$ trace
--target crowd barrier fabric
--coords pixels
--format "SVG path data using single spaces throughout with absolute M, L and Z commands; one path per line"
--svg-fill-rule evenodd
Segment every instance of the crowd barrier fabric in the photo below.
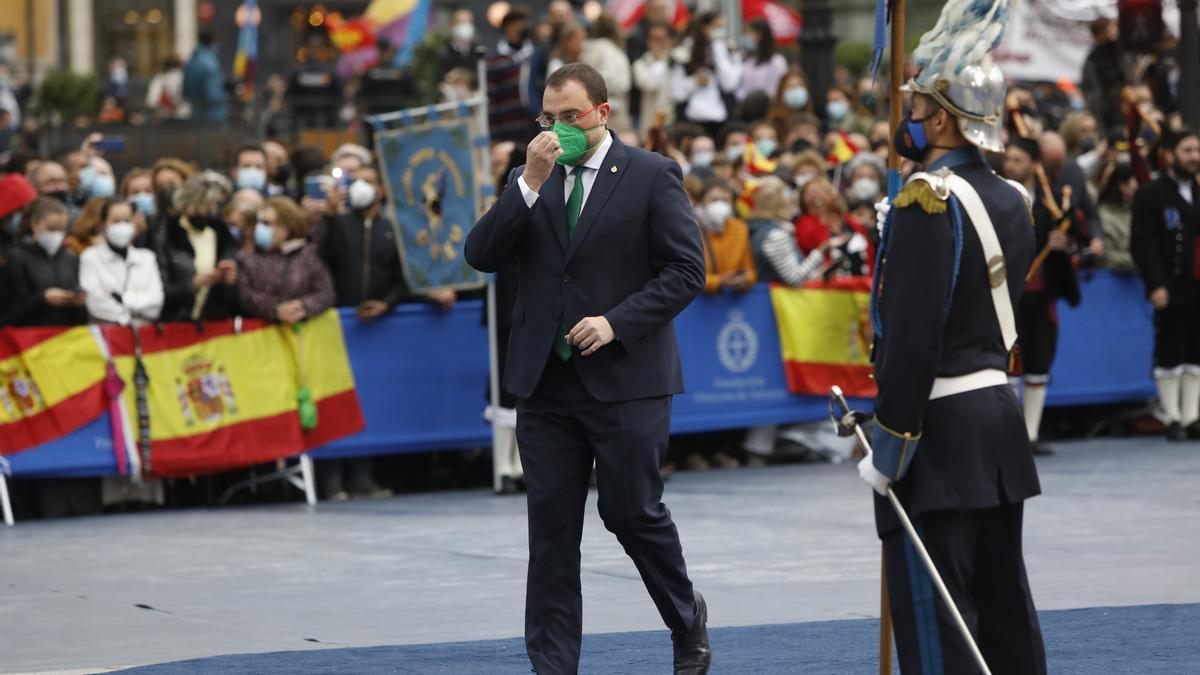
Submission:
M 341 312 L 341 326 L 365 424 L 365 430 L 336 440 L 314 450 L 313 457 L 322 458 L 476 447 L 490 444 L 490 429 L 482 418 L 487 382 L 487 348 L 480 301 L 461 302 L 447 313 L 426 305 L 402 307 L 374 323 L 364 324 L 355 319 L 353 309 Z M 745 295 L 704 296 L 687 308 L 675 322 L 688 392 L 674 399 L 672 432 L 683 433 L 825 419 L 827 412 L 826 397 L 790 394 L 781 356 L 782 351 L 768 288 L 760 285 Z M 1100 272 L 1083 285 L 1084 301 L 1078 309 L 1059 307 L 1060 337 L 1049 393 L 1049 405 L 1092 404 L 1153 398 L 1151 312 L 1137 278 Z M 9 457 L 15 476 L 116 474 L 107 414 L 66 436 Z M 869 401 L 859 399 L 855 407 L 869 407 Z

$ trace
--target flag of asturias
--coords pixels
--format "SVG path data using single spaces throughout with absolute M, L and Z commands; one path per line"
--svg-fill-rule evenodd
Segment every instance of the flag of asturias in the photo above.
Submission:
M 849 397 L 874 397 L 877 391 L 872 375 L 870 352 L 873 339 L 870 315 L 870 284 L 867 278 L 844 278 L 828 282 L 816 281 L 797 289 L 773 285 L 770 294 L 779 333 L 783 361 L 789 390 L 797 394 L 826 395 L 833 385 L 840 386 Z

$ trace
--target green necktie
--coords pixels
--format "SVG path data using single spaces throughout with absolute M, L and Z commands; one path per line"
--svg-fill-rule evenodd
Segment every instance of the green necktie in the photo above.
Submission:
M 574 177 L 574 184 L 566 204 L 567 238 L 569 242 L 580 216 L 584 195 L 583 175 L 587 167 L 580 165 L 573 168 L 570 175 Z M 561 360 L 566 361 L 571 358 L 571 347 L 567 342 L 565 336 L 570 327 L 565 324 L 566 318 L 565 315 L 557 328 L 554 344 L 554 351 Z

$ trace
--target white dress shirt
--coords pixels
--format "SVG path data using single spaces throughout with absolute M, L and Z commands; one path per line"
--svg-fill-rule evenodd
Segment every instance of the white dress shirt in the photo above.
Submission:
M 612 144 L 612 136 L 606 130 L 604 139 L 590 158 L 582 165 L 592 170 L 584 171 L 582 176 L 584 189 L 583 200 L 580 207 L 581 214 L 585 205 L 600 169 Z M 531 189 L 525 181 L 523 174 L 517 181 L 527 206 L 532 209 L 540 195 Z M 573 177 L 568 175 L 564 183 L 564 205 L 569 198 L 578 176 Z M 568 172 L 575 167 L 564 166 L 563 170 Z M 556 166 L 555 171 L 559 170 Z

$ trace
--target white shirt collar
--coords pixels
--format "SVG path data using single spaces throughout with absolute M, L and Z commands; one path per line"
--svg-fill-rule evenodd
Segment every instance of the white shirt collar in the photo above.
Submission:
M 613 141 L 611 133 L 606 129 L 604 139 L 594 153 L 583 165 L 588 168 L 598 172 L 602 166 Z

